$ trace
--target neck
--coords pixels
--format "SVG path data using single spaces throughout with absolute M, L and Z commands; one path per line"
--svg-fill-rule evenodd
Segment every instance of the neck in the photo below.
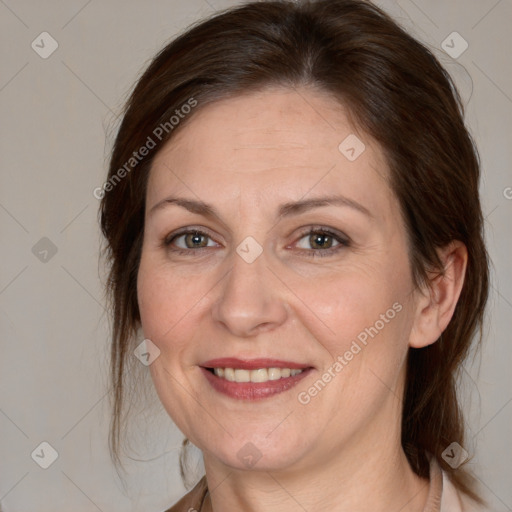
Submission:
M 284 512 L 301 510 L 335 510 L 339 512 L 351 512 L 365 510 L 376 512 L 399 510 L 403 512 L 423 512 L 427 497 L 429 482 L 416 476 L 409 465 L 405 455 L 401 449 L 384 451 L 381 445 L 367 448 L 355 458 L 349 454 L 332 453 L 315 466 L 309 466 L 307 471 L 301 470 L 271 471 L 240 471 L 222 467 L 205 457 L 206 475 L 210 491 L 205 508 L 207 512 L 215 512 L 229 510 L 242 510 L 250 512 Z

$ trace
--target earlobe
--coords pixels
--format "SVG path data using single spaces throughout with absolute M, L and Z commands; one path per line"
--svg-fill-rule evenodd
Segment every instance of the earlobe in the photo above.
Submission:
M 414 348 L 421 348 L 436 342 L 451 320 L 463 286 L 467 264 L 467 247 L 461 242 L 456 240 L 437 251 L 444 267 L 444 274 L 439 273 L 433 274 L 428 284 L 425 288 L 418 292 L 416 303 L 415 315 L 410 337 L 409 345 Z

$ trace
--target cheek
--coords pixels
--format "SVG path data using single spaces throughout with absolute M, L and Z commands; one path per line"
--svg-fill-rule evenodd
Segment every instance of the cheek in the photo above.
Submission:
M 137 292 L 142 328 L 145 336 L 149 338 L 158 345 L 169 339 L 177 339 L 172 335 L 184 325 L 192 321 L 195 315 L 200 311 L 207 299 L 204 292 L 208 290 L 206 276 L 182 276 L 179 271 L 164 265 L 156 261 L 152 262 L 150 257 L 142 256 L 137 282 Z
M 169 302 L 172 296 L 169 292 L 165 283 L 150 265 L 146 265 L 143 257 L 139 270 L 137 282 L 137 294 L 142 328 L 145 336 L 157 344 L 163 332 L 171 327 L 173 319 L 168 316 L 165 312 L 169 309 Z
M 299 296 L 306 297 L 307 306 L 302 308 L 303 318 L 310 317 L 307 327 L 319 344 L 323 345 L 322 380 L 335 382 L 331 393 L 320 397 L 336 410 L 349 411 L 375 410 L 398 383 L 408 349 L 409 309 L 407 300 L 408 280 L 405 272 L 397 273 L 394 267 L 390 266 L 388 271 L 376 267 L 370 271 L 367 266 L 364 272 L 346 268 L 348 272 L 338 273 L 329 279 L 319 279 L 314 285 L 303 283 L 303 287 L 296 292 Z
M 169 415 L 181 430 L 188 433 L 191 425 L 195 424 L 194 418 L 199 412 L 193 407 L 197 402 L 189 399 L 195 392 L 190 382 L 193 359 L 190 352 L 194 344 L 192 339 L 197 316 L 202 304 L 201 299 L 204 295 L 204 289 L 200 286 L 201 278 L 180 278 L 180 273 L 168 268 L 149 255 L 143 253 L 137 279 L 137 291 L 141 322 L 144 337 L 149 339 L 160 349 L 160 355 L 149 367 L 153 383 L 161 402 Z
M 372 326 L 377 323 L 378 330 L 382 331 L 392 324 L 398 315 L 396 309 L 402 309 L 407 288 L 406 275 L 397 275 L 394 269 L 388 273 L 383 268 L 363 269 L 344 268 L 343 272 L 336 272 L 329 275 L 301 281 L 296 283 L 297 296 L 302 298 L 304 313 L 309 309 L 319 328 L 323 327 L 320 331 L 335 343 L 343 344 L 343 340 L 353 339 L 366 328 Z M 395 303 L 401 304 L 392 308 Z

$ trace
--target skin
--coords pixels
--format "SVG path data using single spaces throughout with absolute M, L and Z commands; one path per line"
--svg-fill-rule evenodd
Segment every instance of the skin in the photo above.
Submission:
M 400 421 L 406 357 L 409 347 L 421 347 L 435 342 L 450 320 L 462 286 L 467 258 L 466 248 L 456 241 L 440 252 L 446 267 L 445 277 L 432 278 L 431 289 L 414 290 L 408 258 L 406 232 L 397 201 L 387 182 L 388 169 L 380 147 L 367 135 L 354 128 L 342 107 L 326 93 L 311 89 L 271 88 L 217 102 L 200 109 L 155 158 L 148 181 L 144 240 L 138 278 L 138 296 L 143 332 L 162 352 L 149 368 L 161 403 L 184 434 L 202 450 L 210 493 L 207 510 L 284 511 L 298 510 L 375 511 L 422 511 L 426 501 L 429 483 L 413 474 L 400 445 Z M 243 358 L 269 357 L 311 365 L 315 369 L 292 390 L 258 401 L 238 401 L 214 391 L 198 367 L 208 359 L 228 356 Z M 298 393 L 307 391 L 366 328 L 373 325 L 397 302 L 403 307 L 307 405 L 298 402 Z M 283 203 L 340 194 L 366 207 L 370 216 L 348 206 L 332 204 L 281 217 L 276 212 Z M 170 196 L 205 202 L 217 209 L 219 218 L 191 212 L 173 202 L 153 208 Z M 363 153 L 352 163 L 338 149 L 339 144 L 352 133 L 366 144 Z M 182 236 L 166 247 L 162 242 L 180 228 L 199 228 L 208 234 L 199 240 L 207 249 L 197 250 L 192 239 Z M 303 233 L 308 227 L 327 228 L 351 240 L 347 246 L 329 237 L 319 244 Z M 248 235 L 254 238 L 264 251 L 249 264 L 235 250 Z M 250 468 L 236 455 L 250 441 L 261 458 Z M 336 251 L 322 257 L 331 243 Z

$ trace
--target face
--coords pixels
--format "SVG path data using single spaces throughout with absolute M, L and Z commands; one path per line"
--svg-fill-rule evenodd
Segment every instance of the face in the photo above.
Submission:
M 372 440 L 387 439 L 399 426 L 404 367 L 412 324 L 412 285 L 405 230 L 397 202 L 387 182 L 388 171 L 381 149 L 372 139 L 352 126 L 342 107 L 330 95 L 309 89 L 293 90 L 274 88 L 213 103 L 194 113 L 194 117 L 156 156 L 148 181 L 144 238 L 138 277 L 138 297 L 143 333 L 161 352 L 149 368 L 162 405 L 185 435 L 204 452 L 205 459 L 234 468 L 283 469 L 306 467 L 321 463 L 328 457 L 356 451 Z

